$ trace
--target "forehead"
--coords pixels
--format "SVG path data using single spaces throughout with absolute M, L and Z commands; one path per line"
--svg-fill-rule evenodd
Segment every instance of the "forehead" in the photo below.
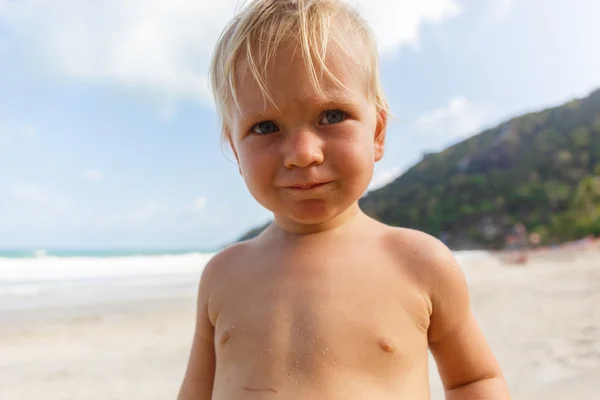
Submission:
M 260 78 L 255 77 L 246 61 L 240 62 L 236 71 L 235 80 L 237 84 L 236 98 L 238 105 L 234 106 L 233 113 L 235 117 L 242 118 L 248 115 L 264 113 L 265 109 L 276 108 L 283 112 L 288 107 L 299 106 L 303 107 L 325 103 L 360 103 L 366 100 L 368 93 L 367 78 L 359 66 L 339 52 L 330 51 L 325 60 L 325 65 L 335 79 L 330 76 L 317 60 L 313 60 L 314 66 L 314 78 L 311 80 L 311 69 L 300 53 L 300 50 L 288 45 L 280 47 L 273 58 L 261 68 L 266 72 Z M 268 93 L 275 104 L 270 104 L 268 100 L 264 95 L 259 82 L 261 78 Z

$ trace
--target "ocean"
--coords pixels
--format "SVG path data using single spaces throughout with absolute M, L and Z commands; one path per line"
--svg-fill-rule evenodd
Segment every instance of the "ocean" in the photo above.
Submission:
M 102 303 L 174 297 L 195 293 L 202 269 L 214 253 L 188 250 L 37 250 L 0 250 L 0 319 L 3 312 L 37 309 L 80 306 Z

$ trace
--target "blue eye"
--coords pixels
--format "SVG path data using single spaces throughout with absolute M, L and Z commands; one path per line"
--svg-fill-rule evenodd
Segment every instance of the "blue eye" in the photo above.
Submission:
M 346 113 L 340 110 L 329 110 L 324 113 L 320 122 L 320 123 L 325 125 L 330 124 L 334 124 L 339 123 L 346 119 Z
M 251 129 L 252 132 L 255 133 L 262 135 L 274 133 L 279 131 L 279 129 L 277 125 L 272 121 L 263 121 L 253 126 Z

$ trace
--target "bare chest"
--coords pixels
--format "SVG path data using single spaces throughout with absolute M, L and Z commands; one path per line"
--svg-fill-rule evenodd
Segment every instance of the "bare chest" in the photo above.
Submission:
M 254 369 L 264 367 L 263 376 L 271 370 L 284 370 L 303 375 L 323 376 L 320 370 L 341 369 L 354 372 L 366 370 L 370 373 L 395 375 L 423 357 L 427 348 L 426 332 L 428 317 L 424 300 L 415 286 L 397 268 L 358 257 L 310 260 L 297 257 L 294 263 L 249 267 L 228 285 L 226 300 L 220 301 L 215 329 L 215 344 L 219 358 L 242 364 L 248 360 L 261 360 L 252 364 Z

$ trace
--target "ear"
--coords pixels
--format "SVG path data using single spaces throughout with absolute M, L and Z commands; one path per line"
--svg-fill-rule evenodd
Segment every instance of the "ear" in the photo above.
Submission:
M 227 140 L 230 147 L 234 154 L 238 166 L 238 170 L 241 176 L 243 176 L 242 173 L 239 161 L 239 157 L 234 145 L 230 132 L 228 132 L 226 133 L 227 137 Z
M 377 162 L 383 158 L 384 152 L 387 123 L 388 116 L 386 111 L 381 109 L 377 111 L 377 119 L 374 138 L 374 161 Z

